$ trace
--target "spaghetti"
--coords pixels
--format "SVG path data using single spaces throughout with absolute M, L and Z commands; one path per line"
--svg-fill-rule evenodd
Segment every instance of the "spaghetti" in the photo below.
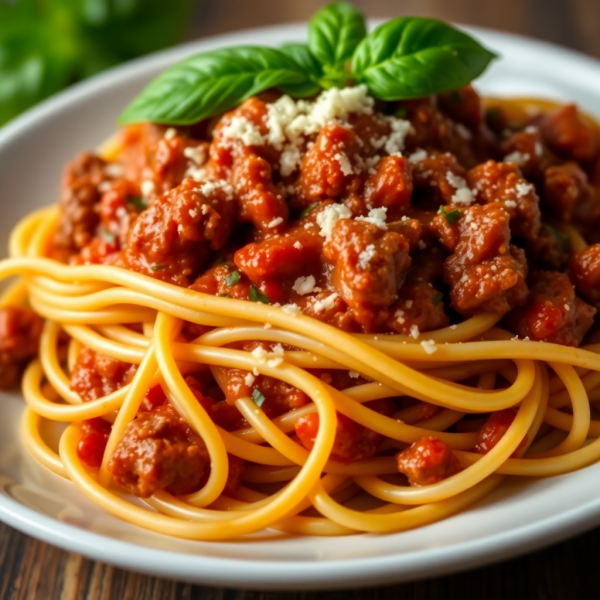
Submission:
M 511 146 L 543 143 L 544 156 L 524 158 L 522 172 L 549 171 L 565 163 L 556 145 L 551 159 L 552 128 L 572 126 L 596 136 L 595 127 L 563 109 L 546 108 L 547 124 L 531 111 L 532 102 L 488 102 L 488 120 L 472 121 L 440 98 L 440 109 L 424 100 L 405 104 L 410 161 L 393 154 L 377 158 L 404 175 L 405 188 L 393 181 L 396 192 L 381 193 L 386 174 L 364 162 L 375 155 L 351 158 L 352 136 L 387 136 L 380 148 L 390 141 L 399 124 L 368 109 L 322 127 L 316 136 L 303 138 L 304 161 L 295 166 L 294 184 L 280 165 L 280 192 L 257 198 L 252 190 L 267 183 L 252 181 L 252 160 L 275 170 L 283 152 L 267 145 L 261 114 L 272 101 L 253 99 L 222 119 L 212 134 L 212 143 L 192 141 L 197 132 L 132 127 L 102 152 L 104 160 L 123 169 L 123 175 L 94 182 L 96 214 L 117 203 L 112 230 L 96 217 L 83 244 L 64 243 L 69 203 L 37 211 L 18 224 L 10 239 L 10 258 L 0 263 L 0 278 L 20 277 L 3 296 L 2 307 L 28 306 L 44 320 L 37 357 L 28 364 L 21 379 L 26 408 L 21 429 L 25 445 L 38 462 L 71 481 L 87 496 L 113 515 L 153 531 L 189 539 L 215 540 L 241 537 L 268 528 L 301 535 L 336 535 L 397 532 L 429 524 L 465 509 L 494 490 L 506 476 L 554 476 L 582 468 L 600 459 L 600 426 L 592 403 L 600 398 L 600 345 L 590 328 L 594 309 L 554 330 L 531 326 L 531 303 L 536 284 L 509 298 L 506 285 L 473 306 L 473 287 L 457 292 L 464 281 L 448 270 L 466 237 L 464 221 L 510 227 L 514 238 L 528 238 L 535 192 L 514 162 L 492 164 L 510 167 L 514 195 L 486 201 L 487 189 L 447 159 L 449 148 L 465 162 L 501 149 L 519 163 L 526 153 Z M 427 304 L 418 296 L 383 304 L 359 289 L 347 291 L 354 275 L 380 260 L 375 276 L 383 278 L 384 251 L 412 257 L 413 266 L 436 245 L 445 269 L 443 284 L 434 274 Z M 198 208 L 217 213 L 210 238 L 206 221 L 194 221 L 195 232 L 205 226 L 202 247 L 181 243 L 177 260 L 165 264 L 153 262 L 136 227 L 161 237 L 148 215 L 180 203 L 188 212 L 173 239 L 199 240 L 188 232 L 191 193 L 202 195 Z M 320 243 L 315 268 L 284 253 L 286 298 L 274 303 L 273 272 L 255 275 L 267 244 L 269 261 L 288 237 L 306 250 L 315 239 Z M 96 365 L 84 373 L 101 379 L 102 392 L 86 398 L 73 376 L 84 368 L 82 356 L 102 357 L 129 367 L 110 388 Z M 574 217 L 567 225 L 555 218 L 552 227 L 572 255 L 589 250 L 586 232 Z M 196 486 L 159 482 L 182 447 L 203 468 L 185 474 Z M 325 161 L 329 169 L 327 200 L 294 220 L 314 199 L 315 173 Z M 487 247 L 489 265 L 502 265 L 515 280 L 521 249 L 496 255 Z M 52 449 L 41 434 L 45 421 L 67 423 L 58 449 Z M 253 234 L 243 233 L 235 223 L 222 230 L 229 204 L 238 206 L 238 221 L 251 223 Z M 154 144 L 153 186 L 144 186 L 150 166 L 137 164 L 143 150 Z M 161 445 L 143 469 L 132 457 L 145 444 Z M 391 265 L 401 286 L 423 289 L 410 280 L 410 260 L 402 267 Z M 382 175 L 369 209 L 356 205 L 373 185 L 373 173 Z M 480 131 L 498 131 L 494 149 L 478 146 Z M 345 156 L 327 154 L 327 141 L 345 139 Z M 556 189 L 531 177 L 549 207 Z M 427 136 L 443 122 L 454 127 L 451 139 Z M 348 238 L 361 234 L 367 241 L 349 259 Z M 90 439 L 102 439 L 96 465 L 85 448 Z M 572 289 L 565 313 L 583 310 Z M 234 420 L 216 418 L 216 405 L 235 413 Z M 345 196 L 356 174 L 364 191 Z M 143 496 L 146 507 L 130 502 L 124 490 Z M 429 133 L 418 130 L 418 115 L 428 115 Z M 429 326 L 411 307 L 428 307 Z M 246 143 L 248 131 L 262 135 L 263 143 Z M 242 133 L 231 132 L 235 118 L 245 119 Z M 69 201 L 83 203 L 72 180 Z M 475 96 L 469 87 L 459 93 L 463 104 Z M 190 251 L 200 255 L 200 266 L 190 266 Z M 399 246 L 380 248 L 386 234 Z M 476 284 L 486 281 L 480 262 Z M 409 222 L 420 231 L 412 242 Z M 524 199 L 532 200 L 529 213 L 521 207 Z M 529 246 L 526 253 L 534 269 L 534 252 Z M 311 164 L 311 147 L 322 151 Z M 452 248 L 447 240 L 452 234 L 460 239 Z M 342 227 L 359 227 L 342 237 Z M 585 331 L 576 330 L 590 313 Z M 440 242 L 422 232 L 435 230 Z M 344 455 L 343 441 L 355 444 Z M 295 406 L 283 400 L 305 398 Z M 557 305 L 546 298 L 545 311 Z M 252 213 L 252 202 L 264 203 Z

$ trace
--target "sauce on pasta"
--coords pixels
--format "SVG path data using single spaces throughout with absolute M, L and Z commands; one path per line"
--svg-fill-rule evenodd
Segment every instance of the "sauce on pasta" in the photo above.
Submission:
M 269 92 L 250 99 L 229 113 L 191 126 L 173 128 L 150 124 L 128 126 L 96 153 L 81 153 L 65 168 L 58 205 L 34 213 L 17 226 L 10 240 L 11 258 L 0 264 L 0 276 L 20 275 L 21 280 L 4 295 L 0 312 L 0 384 L 7 388 L 21 379 L 27 407 L 23 424 L 24 443 L 36 458 L 113 514 L 152 530 L 190 539 L 231 539 L 269 527 L 297 534 L 320 535 L 401 531 L 435 521 L 464 509 L 493 490 L 506 475 L 550 476 L 580 468 L 600 459 L 600 421 L 595 421 L 595 402 L 600 400 L 600 348 L 595 321 L 600 294 L 600 140 L 596 124 L 573 105 L 559 106 L 533 100 L 481 100 L 471 85 L 452 92 L 420 100 L 386 103 L 371 99 L 362 87 L 329 90 L 308 102 Z M 41 432 L 45 420 L 68 423 L 58 449 L 49 447 Z M 146 509 L 127 500 L 125 493 L 144 498 Z

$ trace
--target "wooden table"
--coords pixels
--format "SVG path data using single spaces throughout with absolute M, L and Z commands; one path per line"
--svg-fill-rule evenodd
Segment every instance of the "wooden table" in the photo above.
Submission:
M 402 599 L 503 600 L 507 598 L 534 600 L 558 600 L 600 597 L 600 588 L 597 577 L 597 562 L 600 555 L 600 528 L 545 550 L 503 563 L 461 574 L 398 586 L 345 592 L 285 594 L 281 593 L 241 592 L 200 587 L 130 573 L 65 552 L 37 541 L 0 524 L 0 600 L 300 600 L 333 599 L 374 600 Z M 355 0 L 370 17 L 392 17 L 400 14 L 425 15 L 524 34 L 561 44 L 600 57 L 600 0 L 422 0 Z M 306 20 L 322 2 L 315 0 L 203 0 L 193 36 L 200 37 L 228 31 L 276 23 Z

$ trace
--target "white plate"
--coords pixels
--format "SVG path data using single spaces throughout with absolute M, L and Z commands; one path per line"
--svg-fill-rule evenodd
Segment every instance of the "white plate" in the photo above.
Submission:
M 386 536 L 364 535 L 348 538 L 298 538 L 267 533 L 239 542 L 189 542 L 154 534 L 124 523 L 94 506 L 69 483 L 46 471 L 25 454 L 18 435 L 23 402 L 18 396 L 3 395 L 0 423 L 0 518 L 17 529 L 65 549 L 124 568 L 199 583 L 233 587 L 272 589 L 337 588 L 389 583 L 438 575 L 511 557 L 576 534 L 600 523 L 600 464 L 564 476 L 541 480 L 512 479 L 480 504 L 451 519 L 410 532 Z M 176 48 L 120 67 L 60 94 L 0 130 L 0 239 L 6 239 L 13 224 L 30 210 L 55 201 L 61 169 L 79 150 L 97 146 L 113 129 L 116 116 L 145 83 L 171 63 L 193 52 L 238 43 L 275 44 L 305 37 L 305 26 L 290 25 L 227 35 Z M 489 46 L 503 56 L 478 83 L 478 89 L 490 95 L 535 95 L 575 101 L 600 118 L 600 63 L 584 56 L 532 40 L 484 30 L 473 30 Z

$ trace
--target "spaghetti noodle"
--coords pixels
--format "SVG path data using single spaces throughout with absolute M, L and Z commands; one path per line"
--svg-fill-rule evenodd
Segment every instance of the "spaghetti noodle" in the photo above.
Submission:
M 0 263 L 0 278 L 20 277 L 2 298 L 3 308 L 28 305 L 44 320 L 37 357 L 28 364 L 21 380 L 26 407 L 21 430 L 26 447 L 41 464 L 73 482 L 86 496 L 115 516 L 154 531 L 183 538 L 213 540 L 239 537 L 268 528 L 306 536 L 398 532 L 431 523 L 465 509 L 495 489 L 506 476 L 553 476 L 579 469 L 600 460 L 600 424 L 592 404 L 600 397 L 600 345 L 591 327 L 594 309 L 567 325 L 567 313 L 582 310 L 573 290 L 559 325 L 528 326 L 535 287 L 509 298 L 506 286 L 494 288 L 491 298 L 468 304 L 482 290 L 457 293 L 470 264 L 463 261 L 458 279 L 448 268 L 468 234 L 469 219 L 484 229 L 489 220 L 510 225 L 514 239 L 539 240 L 531 208 L 538 197 L 515 161 L 541 192 L 559 244 L 567 240 L 571 255 L 589 250 L 581 218 L 561 223 L 551 205 L 557 195 L 547 171 L 564 166 L 590 172 L 591 159 L 557 146 L 555 129 L 597 136 L 596 128 L 569 110 L 545 107 L 545 118 L 530 110 L 533 102 L 487 102 L 488 120 L 460 112 L 476 96 L 466 87 L 455 106 L 440 98 L 440 109 L 428 101 L 405 103 L 409 160 L 390 152 L 387 157 L 349 154 L 355 137 L 382 136 L 373 146 L 383 148 L 399 124 L 368 109 L 326 125 L 302 141 L 303 160 L 285 177 L 281 149 L 268 145 L 262 115 L 273 100 L 252 99 L 221 120 L 212 134 L 212 143 L 192 141 L 198 131 L 177 131 L 153 126 L 131 127 L 100 154 L 124 173 L 90 183 L 98 197 L 87 206 L 67 175 L 68 202 L 33 213 L 19 224 L 10 238 L 10 258 Z M 447 270 L 424 284 L 433 290 L 425 304 L 420 295 L 378 304 L 369 290 L 352 289 L 352 277 L 380 261 L 369 282 L 377 289 L 388 252 L 417 262 L 435 246 Z M 168 264 L 155 264 L 146 250 L 149 237 L 162 235 L 148 214 L 178 203 L 187 210 L 172 238 L 202 242 L 202 246 L 179 244 L 184 253 Z M 512 177 L 513 195 L 486 200 L 487 187 L 469 176 L 447 152 L 467 163 L 501 149 Z M 84 221 L 66 223 L 70 202 L 97 215 L 83 244 L 65 243 L 66 224 L 74 231 Z M 160 478 L 183 456 L 197 461 L 199 472 L 184 472 L 193 489 Z M 82 356 L 105 358 L 128 367 L 108 386 L 96 363 L 85 372 Z M 210 237 L 205 221 L 189 223 L 191 193 L 202 195 L 197 208 L 217 217 Z M 58 449 L 52 449 L 41 434 L 45 421 L 67 423 Z M 86 397 L 73 373 L 100 380 L 103 391 Z M 401 290 L 411 286 L 409 261 L 391 266 Z M 497 274 L 517 278 L 519 248 Z M 316 265 L 299 260 L 315 238 L 319 243 Z M 238 205 L 238 221 L 222 229 L 228 204 Z M 313 191 L 318 171 L 325 162 L 328 189 Z M 376 165 L 386 162 L 404 177 L 402 186 Z M 351 258 L 347 240 L 360 234 L 367 240 Z M 272 258 L 286 238 L 302 249 Z M 278 304 L 272 297 L 276 278 L 287 281 Z M 496 141 L 482 148 L 480 132 L 496 131 Z M 84 440 L 101 440 L 96 463 Z M 137 162 L 153 144 L 153 167 Z M 486 248 L 492 268 L 507 258 Z M 129 501 L 124 490 L 143 496 L 146 507 Z M 234 415 L 234 420 L 217 418 L 216 405 Z M 411 307 L 428 308 L 429 326 Z M 385 235 L 393 235 L 396 246 L 379 247 Z M 533 270 L 538 259 L 531 245 L 526 252 Z M 253 191 L 268 184 L 275 188 L 256 198 Z M 262 136 L 262 143 L 247 143 L 248 132 Z M 407 223 L 416 223 L 417 239 L 411 241 Z M 379 175 L 378 191 L 361 205 Z M 115 206 L 107 229 L 102 212 Z M 531 143 L 534 156 L 513 148 Z M 475 284 L 487 281 L 480 262 Z M 200 264 L 190 266 L 189 252 L 200 255 Z M 285 263 L 276 274 L 268 271 L 279 259 Z M 556 302 L 545 297 L 545 310 L 556 310 Z M 237 117 L 246 129 L 231 133 Z M 279 188 L 269 170 L 279 168 Z M 327 143 L 334 139 L 337 153 L 328 152 Z M 322 204 L 292 219 L 314 202 Z M 360 227 L 340 238 L 342 228 Z M 134 237 L 146 223 L 145 238 Z M 441 124 L 454 128 L 442 136 Z

